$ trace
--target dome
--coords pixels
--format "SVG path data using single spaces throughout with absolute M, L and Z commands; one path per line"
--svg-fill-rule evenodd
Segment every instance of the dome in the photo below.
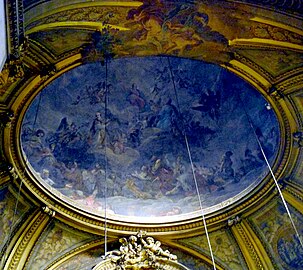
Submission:
M 262 151 L 273 166 L 279 146 L 279 126 L 275 113 L 264 97 L 247 82 L 219 66 L 200 61 L 174 57 L 152 56 L 147 57 L 118 58 L 105 65 L 98 63 L 89 63 L 75 68 L 58 77 L 37 95 L 30 105 L 23 119 L 21 137 L 23 151 L 37 180 L 48 190 L 68 203 L 87 212 L 109 217 L 116 220 L 156 223 L 172 220 L 183 220 L 201 215 L 201 210 L 205 213 L 211 213 L 235 203 L 255 189 L 269 172 Z

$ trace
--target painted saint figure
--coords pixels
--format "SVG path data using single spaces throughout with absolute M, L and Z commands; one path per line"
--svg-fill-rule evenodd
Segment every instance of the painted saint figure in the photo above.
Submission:
M 162 129 L 163 131 L 167 131 L 171 132 L 176 135 L 179 134 L 179 129 L 178 124 L 179 116 L 177 108 L 172 104 L 172 100 L 170 98 L 166 103 L 161 109 L 158 115 L 158 121 L 156 125 L 156 127 Z
M 50 176 L 49 171 L 50 170 L 44 169 L 43 169 L 41 174 L 40 172 L 40 176 L 44 181 L 45 182 L 50 185 L 51 185 L 51 186 L 55 184 L 55 182 L 48 176 Z
M 103 148 L 104 147 L 105 135 L 105 129 L 107 125 L 110 122 L 107 122 L 103 121 L 100 111 L 95 114 L 95 119 L 94 119 L 91 127 L 89 133 L 89 138 L 88 140 L 91 147 Z
M 234 169 L 232 168 L 233 162 L 231 159 L 231 157 L 233 154 L 233 152 L 229 151 L 228 151 L 223 155 L 220 168 L 220 176 L 225 180 L 230 180 L 234 178 Z
M 131 105 L 138 107 L 138 109 L 143 110 L 146 104 L 146 103 L 140 91 L 137 87 L 136 84 L 133 83 L 130 92 L 127 97 L 126 99 L 128 100 Z

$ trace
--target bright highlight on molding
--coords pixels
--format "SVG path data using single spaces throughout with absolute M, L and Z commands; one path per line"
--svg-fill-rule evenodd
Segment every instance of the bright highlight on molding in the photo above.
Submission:
M 100 30 L 109 27 L 112 29 L 116 29 L 122 31 L 127 31 L 131 29 L 115 25 L 108 24 L 104 24 L 99 22 L 74 22 L 68 21 L 70 22 L 61 22 L 51 23 L 44 25 L 40 25 L 36 27 L 30 29 L 30 30 L 26 32 L 26 36 L 36 32 L 43 31 L 60 28 L 71 28 L 92 30 Z

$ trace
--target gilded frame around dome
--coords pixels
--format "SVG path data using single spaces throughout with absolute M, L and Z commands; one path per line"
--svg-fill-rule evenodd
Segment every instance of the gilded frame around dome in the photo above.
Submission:
M 28 83 L 24 85 L 22 92 L 25 94 L 15 102 L 12 107 L 18 112 L 19 118 L 12 121 L 10 131 L 5 134 L 16 142 L 16 148 L 5 150 L 10 152 L 13 160 L 18 160 L 18 163 L 14 164 L 27 187 L 36 194 L 38 200 L 52 209 L 57 212 L 58 216 L 76 221 L 77 220 L 86 225 L 88 230 L 92 229 L 94 231 L 101 227 L 104 221 L 102 218 L 82 211 L 76 207 L 70 207 L 68 202 L 64 202 L 60 196 L 54 196 L 50 191 L 45 189 L 42 184 L 37 182 L 26 161 L 23 157 L 20 145 L 20 132 L 22 119 L 29 104 L 38 93 L 50 82 L 67 71 L 81 64 L 79 60 L 81 56 L 75 56 L 57 64 L 60 69 L 56 74 L 47 78 L 36 77 L 30 79 Z M 207 218 L 211 217 L 209 223 L 214 224 L 226 219 L 247 208 L 251 203 L 261 199 L 264 194 L 273 187 L 273 182 L 268 174 L 266 178 L 252 193 L 254 195 L 249 195 L 232 205 L 226 202 L 223 209 L 214 213 L 207 215 Z M 269 97 L 268 101 L 274 109 L 279 120 L 280 124 L 280 129 L 281 139 L 279 152 L 277 156 L 274 168 L 277 178 L 282 174 L 289 158 L 290 148 L 290 130 L 287 117 L 289 113 L 285 112 L 277 101 Z M 162 230 L 167 232 L 172 231 L 179 231 L 185 229 L 196 230 L 201 224 L 201 217 L 188 217 L 182 221 L 168 220 L 164 222 L 166 226 Z M 107 217 L 108 227 L 114 231 L 123 229 L 135 231 L 142 226 L 137 223 L 135 219 L 128 222 L 123 222 L 123 220 L 115 221 Z M 148 226 L 153 231 L 153 225 Z M 141 224 L 145 227 L 147 225 Z M 128 224 L 131 224 L 130 228 Z

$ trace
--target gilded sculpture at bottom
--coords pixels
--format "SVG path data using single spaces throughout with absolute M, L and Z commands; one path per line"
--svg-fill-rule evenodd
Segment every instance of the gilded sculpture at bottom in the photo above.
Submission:
M 142 238 L 147 234 L 141 230 L 136 236 L 134 235 L 130 236 L 128 239 L 124 238 L 120 238 L 119 241 L 121 245 L 119 250 L 115 250 L 107 253 L 105 257 L 111 259 L 112 262 L 116 264 L 116 270 L 133 269 L 131 270 L 144 269 L 163 269 L 159 261 L 163 261 L 168 260 L 176 261 L 178 256 L 171 254 L 168 250 L 164 250 L 159 246 L 161 245 L 160 241 L 156 241 L 151 237 Z

